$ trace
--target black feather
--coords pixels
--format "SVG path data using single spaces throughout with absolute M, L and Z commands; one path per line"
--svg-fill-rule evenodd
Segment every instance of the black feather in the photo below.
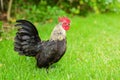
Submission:
M 16 36 L 14 40 L 15 40 L 14 43 L 14 47 L 15 51 L 20 52 L 18 53 L 24 55 L 29 56 L 35 56 L 37 53 L 35 49 L 36 46 L 39 46 L 37 45 L 40 41 L 41 43 L 41 40 L 38 35 L 37 29 L 35 27 L 31 22 L 24 20 L 16 20 L 18 21 L 15 21 L 19 23 L 14 26 L 20 26 L 20 29 L 18 29 L 18 33 L 17 31 Z
M 15 22 L 22 23 L 20 24 L 16 24 L 16 26 L 21 26 L 26 29 L 31 30 L 32 30 L 34 34 L 38 35 L 38 32 L 34 25 L 30 22 L 26 20 L 18 20 Z

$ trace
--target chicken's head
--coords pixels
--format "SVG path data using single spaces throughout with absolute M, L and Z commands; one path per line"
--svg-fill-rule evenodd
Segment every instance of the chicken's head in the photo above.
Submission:
M 65 30 L 69 30 L 70 26 L 70 19 L 69 19 L 66 17 L 59 17 L 58 20 L 62 25 L 63 29 Z

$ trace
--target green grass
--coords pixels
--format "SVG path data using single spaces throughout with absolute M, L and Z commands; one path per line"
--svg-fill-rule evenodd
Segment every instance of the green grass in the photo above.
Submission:
M 71 24 L 71 28 L 67 33 L 67 40 L 68 42 L 67 49 L 66 53 L 59 62 L 54 64 L 49 69 L 47 74 L 46 69 L 40 69 L 35 67 L 36 63 L 35 59 L 30 57 L 20 56 L 13 50 L 13 39 L 15 35 L 15 29 L 8 33 L 3 34 L 3 39 L 0 43 L 0 80 L 119 80 L 120 76 L 120 15 L 114 14 L 105 14 L 101 15 L 90 15 L 87 17 L 75 17 L 71 18 L 72 22 Z M 39 33 L 42 39 L 45 40 L 49 38 L 50 34 L 51 31 L 55 24 L 53 23 L 48 23 L 50 24 L 40 25 L 38 27 Z

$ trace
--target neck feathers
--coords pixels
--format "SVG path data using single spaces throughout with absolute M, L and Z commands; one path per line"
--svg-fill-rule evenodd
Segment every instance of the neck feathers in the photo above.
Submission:
M 51 34 L 50 40 L 60 40 L 60 41 L 66 38 L 66 31 L 62 28 L 62 24 L 60 22 L 53 30 Z

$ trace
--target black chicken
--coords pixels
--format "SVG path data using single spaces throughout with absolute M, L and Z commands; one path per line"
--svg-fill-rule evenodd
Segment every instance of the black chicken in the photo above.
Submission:
M 19 20 L 15 21 L 18 23 L 14 26 L 20 26 L 20 28 L 19 28 L 17 33 L 16 34 L 15 40 L 14 43 L 14 50 L 18 52 L 20 55 L 31 56 L 36 58 L 37 62 L 37 66 L 40 68 L 45 67 L 43 68 L 47 68 L 52 64 L 60 60 L 60 59 L 64 54 L 66 50 L 66 30 L 69 30 L 70 26 L 70 20 L 66 17 L 60 17 L 62 18 L 58 18 L 59 23 L 55 26 L 54 30 L 52 31 L 50 39 L 46 41 L 42 41 L 38 34 L 38 32 L 34 25 L 30 22 L 26 20 Z

